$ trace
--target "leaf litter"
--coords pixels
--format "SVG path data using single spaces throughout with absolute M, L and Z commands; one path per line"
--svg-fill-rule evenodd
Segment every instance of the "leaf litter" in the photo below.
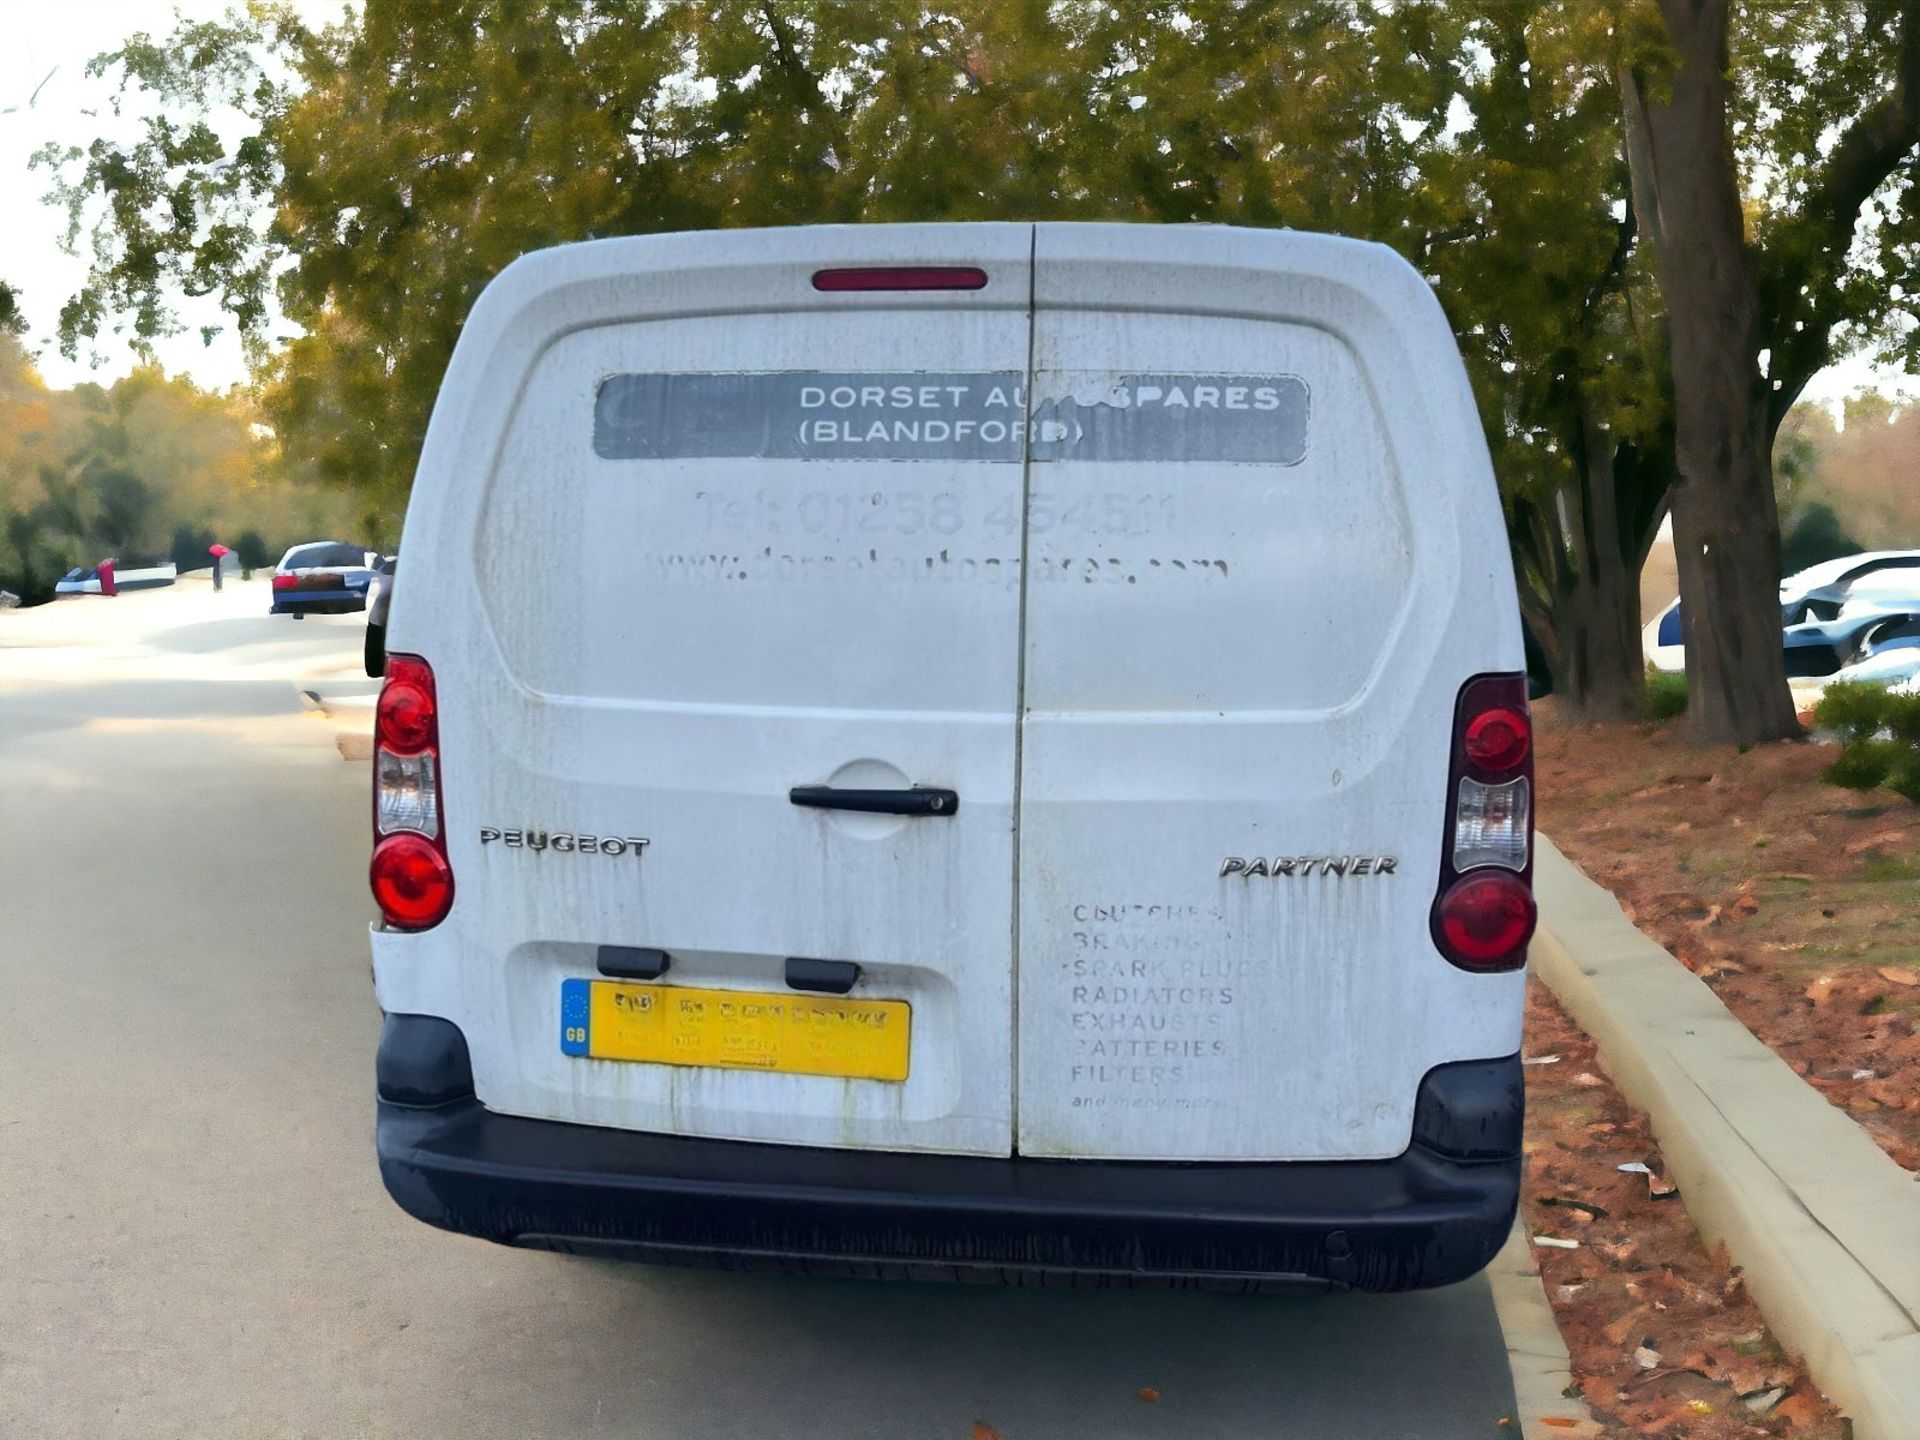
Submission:
M 1920 811 L 1896 794 L 1842 790 L 1820 779 L 1835 750 L 1821 743 L 1781 743 L 1703 752 L 1686 746 L 1674 725 L 1589 725 L 1565 723 L 1551 698 L 1536 706 L 1536 794 L 1541 826 L 1582 869 L 1616 894 L 1630 919 L 1707 983 L 1741 1022 L 1859 1125 L 1903 1168 L 1920 1172 L 1920 933 L 1911 919 L 1920 902 Z M 1556 1047 L 1534 1035 L 1529 1051 L 1550 1055 Z
M 1659 1437 L 1663 1440 L 1717 1440 L 1769 1436 L 1782 1440 L 1843 1440 L 1846 1424 L 1819 1394 L 1802 1366 L 1780 1349 L 1723 1250 L 1703 1245 L 1683 1204 L 1671 1203 L 1672 1183 L 1645 1116 L 1628 1105 L 1609 1079 L 1596 1048 L 1541 986 L 1529 984 L 1527 1032 L 1533 1047 L 1566 1057 L 1565 1065 L 1527 1069 L 1526 1181 L 1521 1218 L 1569 1353 L 1575 1387 L 1609 1438 Z M 1599 1078 L 1597 1086 L 1574 1083 L 1581 1073 Z M 1756 1404 L 1777 1389 L 1782 1396 Z

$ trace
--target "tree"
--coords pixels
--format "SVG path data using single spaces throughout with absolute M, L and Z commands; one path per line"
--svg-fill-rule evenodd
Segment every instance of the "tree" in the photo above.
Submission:
M 75 230 L 90 233 L 95 275 L 63 316 L 62 344 L 75 346 L 124 313 L 141 336 L 171 325 L 169 286 L 218 294 L 264 356 L 262 405 L 293 471 L 367 491 L 369 537 L 398 514 L 451 347 L 480 287 L 520 252 L 570 239 L 720 225 L 904 219 L 1105 218 L 1335 229 L 1392 244 L 1432 279 L 1461 339 L 1507 503 L 1526 614 L 1565 694 L 1598 715 L 1636 714 L 1643 695 L 1635 579 L 1665 502 L 1672 445 L 1661 312 L 1639 246 L 1602 11 L 1541 0 L 1378 6 L 1343 0 L 1252 6 L 1225 0 L 1118 6 L 1086 0 L 970 0 L 948 7 L 793 0 L 735 3 L 458 0 L 435 8 L 371 0 L 358 16 L 316 33 L 281 11 L 132 40 L 92 68 L 120 75 L 129 106 L 147 102 L 140 139 L 51 155 Z M 305 333 L 270 352 L 266 278 L 277 273 L 280 305 Z M 230 155 L 198 115 L 238 109 L 253 127 Z M 248 208 L 271 202 L 271 226 L 248 225 Z
M 1920 183 L 1899 172 L 1920 145 L 1920 0 L 1816 0 L 1746 8 L 1735 29 L 1729 0 L 1658 0 L 1657 21 L 1643 5 L 1628 14 L 1643 31 L 1617 72 L 1638 211 L 1652 238 L 1669 324 L 1675 402 L 1675 540 L 1686 630 L 1689 726 L 1696 738 L 1746 744 L 1800 733 L 1784 675 L 1776 590 L 1781 542 L 1772 471 L 1772 446 L 1781 422 L 1808 381 L 1851 339 L 1886 337 L 1913 360 L 1920 338 L 1889 334 L 1920 267 Z
M 1605 10 L 1538 1 L 1485 0 L 1400 9 L 1373 43 L 1407 50 L 1445 78 L 1415 118 L 1428 129 L 1413 155 L 1421 187 L 1439 208 L 1410 257 L 1432 277 L 1461 342 L 1502 484 L 1524 618 L 1552 673 L 1555 692 L 1590 717 L 1619 719 L 1644 713 L 1646 692 L 1639 632 L 1638 575 L 1663 515 L 1673 467 L 1663 316 L 1643 256 L 1613 95 Z

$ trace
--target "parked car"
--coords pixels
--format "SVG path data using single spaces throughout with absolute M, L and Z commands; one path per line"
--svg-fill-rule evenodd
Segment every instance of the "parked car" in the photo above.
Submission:
M 1867 627 L 1889 616 L 1920 610 L 1920 550 L 1864 552 L 1820 563 L 1781 580 L 1780 589 L 1786 670 L 1789 678 L 1816 678 L 1833 675 L 1848 663 Z M 1685 656 L 1681 602 L 1677 598 L 1643 629 L 1643 652 L 1650 666 L 1674 674 L 1684 670 Z
M 177 581 L 177 569 L 173 561 L 154 558 L 137 558 L 124 561 L 112 560 L 114 581 L 117 590 L 131 590 L 169 586 Z M 55 585 L 55 593 L 60 595 L 101 594 L 100 566 L 71 568 Z
M 1909 688 L 1920 674 L 1920 606 L 1909 612 L 1885 616 L 1868 624 L 1857 637 L 1846 663 L 1829 676 L 1833 680 L 1852 680 L 1884 684 L 1903 689 Z
M 1523 973 L 1532 927 L 1531 739 L 1520 620 L 1497 488 L 1458 347 L 1429 285 L 1388 247 L 1276 229 L 1042 223 L 831 226 L 611 239 L 523 256 L 492 282 L 467 318 L 439 395 L 405 520 L 410 585 L 393 593 L 373 770 L 378 1162 L 394 1201 L 427 1223 L 513 1245 L 866 1274 L 1391 1290 L 1452 1283 L 1484 1267 L 1509 1234 L 1520 1180 Z
M 303 617 L 307 614 L 356 612 L 366 609 L 368 589 L 374 577 L 374 556 L 362 548 L 332 540 L 295 545 L 284 554 L 273 573 L 270 613 Z
M 1819 564 L 1785 578 L 1780 584 L 1784 625 L 1839 618 L 1848 605 L 1920 598 L 1920 550 L 1864 552 Z

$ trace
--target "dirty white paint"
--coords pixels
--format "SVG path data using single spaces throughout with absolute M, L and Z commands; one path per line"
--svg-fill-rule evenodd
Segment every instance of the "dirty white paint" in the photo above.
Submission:
M 604 241 L 530 256 L 495 280 L 467 324 L 436 409 L 408 517 L 388 643 L 431 660 L 439 680 L 455 908 L 436 931 L 373 939 L 382 1007 L 451 1017 L 467 1033 L 481 1099 L 506 1113 L 743 1139 L 968 1153 L 1248 1159 L 1390 1155 L 1405 1147 L 1417 1079 L 1433 1064 L 1517 1048 L 1521 981 L 1454 971 L 1429 942 L 1453 694 L 1470 673 L 1521 667 L 1518 625 L 1493 483 L 1460 363 L 1432 295 L 1386 250 L 1327 238 L 1203 228 L 994 225 L 807 229 Z M 911 1075 L 901 1084 L 575 1060 L 557 1043 L 560 981 L 592 972 L 598 943 L 664 947 L 674 958 L 668 982 L 777 990 L 787 955 L 859 961 L 863 994 L 913 1003 Z M 791 785 L 948 786 L 962 797 L 953 817 L 911 820 L 796 809 Z M 823 265 L 979 264 L 986 289 L 913 295 L 818 294 L 809 279 Z M 1223 856 L 1396 856 L 1385 875 L 1221 876 Z M 646 838 L 637 859 L 478 844 L 481 826 Z M 714 410 L 670 433 L 655 421 L 668 396 Z M 730 396 L 776 412 L 728 423 Z

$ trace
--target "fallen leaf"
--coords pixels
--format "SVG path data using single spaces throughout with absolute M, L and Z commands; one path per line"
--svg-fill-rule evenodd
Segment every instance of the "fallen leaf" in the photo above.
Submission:
M 1758 912 L 1760 907 L 1758 899 L 1750 892 L 1744 892 L 1738 896 L 1731 906 L 1733 912 L 1743 917 L 1750 917 Z
M 1894 829 L 1858 839 L 1847 843 L 1843 848 L 1843 853 L 1851 857 L 1870 850 L 1898 844 L 1909 834 L 1905 829 Z
M 1652 1371 L 1661 1365 L 1661 1357 L 1658 1351 L 1643 1343 L 1632 1352 L 1632 1357 L 1636 1365 L 1642 1370 Z
M 1616 1346 L 1623 1345 L 1628 1337 L 1638 1332 L 1643 1334 L 1648 1318 L 1638 1311 L 1629 1311 L 1614 1320 L 1603 1328 L 1602 1334 L 1609 1343 Z
M 1902 967 L 1886 966 L 1877 968 L 1876 973 L 1883 979 L 1891 983 L 1905 987 L 1920 985 L 1920 974 Z
M 1574 1419 L 1562 1417 L 1543 1416 L 1539 1418 L 1541 1424 L 1556 1428 L 1575 1428 L 1579 1422 Z
M 1141 1387 L 1137 1392 L 1139 1400 L 1149 1403 L 1156 1402 L 1160 1397 L 1160 1392 L 1154 1387 Z
M 1624 1267 L 1635 1259 L 1640 1248 L 1637 1241 L 1629 1239 L 1618 1243 L 1602 1244 L 1597 1247 L 1601 1254 L 1616 1265 Z
M 1808 1390 L 1801 1390 L 1790 1395 L 1776 1406 L 1771 1413 L 1798 1425 L 1812 1425 L 1821 1418 L 1822 1403 L 1818 1395 Z
M 1713 1406 L 1703 1400 L 1695 1399 L 1687 1402 L 1687 1408 L 1694 1413 L 1702 1416 L 1714 1414 Z
M 1532 1242 L 1535 1246 L 1570 1250 L 1581 1248 L 1581 1241 L 1536 1235 L 1532 1237 Z
M 1587 1223 L 1596 1218 L 1607 1218 L 1609 1212 L 1598 1205 L 1577 1198 L 1548 1196 L 1538 1199 L 1541 1205 L 1562 1208 L 1575 1212 L 1573 1216 L 1576 1223 Z
M 1523 1059 L 1523 1065 L 1534 1066 L 1542 1066 L 1560 1063 L 1562 1057 L 1558 1055 L 1530 1056 Z
M 1573 1077 L 1572 1083 L 1583 1088 L 1590 1088 L 1602 1086 L 1607 1083 L 1590 1072 L 1583 1072 Z
M 983 1421 L 977 1420 L 973 1424 L 971 1434 L 971 1440 L 1005 1440 L 1004 1436 L 997 1429 Z
M 1781 1403 L 1787 1392 L 1785 1388 L 1774 1388 L 1753 1394 L 1742 1396 L 1742 1401 L 1749 1412 L 1758 1415 L 1766 1415 Z

